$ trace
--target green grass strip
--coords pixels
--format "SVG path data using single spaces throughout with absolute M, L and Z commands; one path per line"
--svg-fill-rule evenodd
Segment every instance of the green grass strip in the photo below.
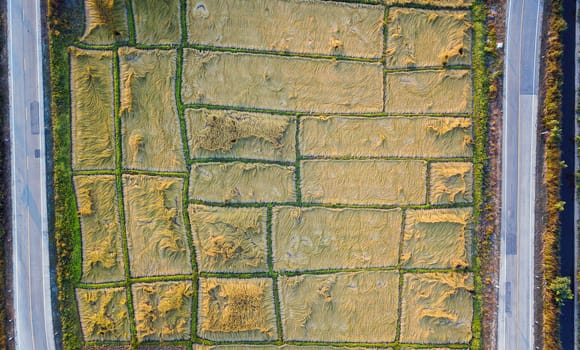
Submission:
M 129 31 L 129 45 L 132 46 L 136 46 L 136 28 L 135 24 L 133 11 L 132 0 L 126 0 L 127 20 L 128 27 Z
M 61 325 L 61 335 L 64 350 L 80 349 L 83 343 L 79 316 L 74 287 L 80 281 L 82 273 L 82 259 L 80 225 L 78 221 L 75 195 L 72 183 L 71 154 L 71 121 L 70 114 L 71 102 L 70 98 L 69 57 L 67 48 L 80 35 L 82 28 L 78 24 L 77 18 L 83 18 L 80 6 L 72 6 L 53 0 L 49 4 L 51 10 L 48 14 L 50 65 L 51 107 L 53 139 L 54 174 L 53 183 L 55 196 L 54 203 L 54 232 L 57 260 L 58 307 Z
M 488 97 L 489 89 L 489 78 L 487 72 L 485 47 L 487 32 L 485 23 L 487 14 L 486 4 L 479 0 L 472 7 L 474 37 L 472 62 L 473 68 L 474 99 L 473 103 L 475 143 L 474 148 L 474 183 L 473 190 L 474 212 L 474 227 L 478 228 L 483 200 L 482 193 L 484 185 L 485 167 L 488 162 L 487 149 L 487 133 L 489 105 Z M 471 344 L 471 350 L 481 350 L 483 346 L 482 341 L 481 323 L 482 315 L 482 297 L 483 285 L 480 266 L 481 262 L 478 255 L 479 246 L 478 235 L 474 233 L 474 242 L 473 263 L 475 292 L 474 297 L 474 313 L 472 325 L 473 338 Z

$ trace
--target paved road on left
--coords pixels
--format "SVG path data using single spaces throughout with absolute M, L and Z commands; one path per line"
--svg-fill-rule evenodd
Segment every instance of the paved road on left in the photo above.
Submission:
M 13 237 L 13 287 L 15 319 L 15 340 L 17 349 L 26 350 L 54 350 L 55 346 L 51 303 L 47 214 L 44 125 L 41 25 L 40 0 L 7 0 L 10 107 L 11 147 L 11 174 Z

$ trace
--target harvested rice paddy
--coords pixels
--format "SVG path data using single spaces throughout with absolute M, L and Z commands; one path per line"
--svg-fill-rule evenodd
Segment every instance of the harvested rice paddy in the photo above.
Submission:
M 83 334 L 85 339 L 89 341 L 126 341 L 130 339 L 128 312 L 125 288 L 88 289 L 82 289 L 78 288 L 76 291 L 80 317 Z
M 120 97 L 121 101 L 120 108 L 122 127 L 123 153 L 123 164 L 126 168 L 156 171 L 185 171 L 185 164 L 180 125 L 175 96 L 176 56 L 176 51 L 150 50 L 142 50 L 130 48 L 120 48 L 119 52 L 120 70 Z
M 192 158 L 244 158 L 251 159 L 294 162 L 296 157 L 295 147 L 296 143 L 296 118 L 287 116 L 226 110 L 211 110 L 203 109 L 188 109 L 185 114 L 187 125 L 189 149 Z
M 346 204 L 367 205 L 399 205 L 424 204 L 426 192 L 426 162 L 415 160 L 329 160 L 306 160 L 301 163 L 301 182 L 303 201 L 310 203 Z M 372 183 L 368 179 L 373 179 Z
M 276 318 L 274 303 L 273 280 L 263 278 L 241 279 L 202 278 L 200 282 L 199 299 L 199 316 L 198 331 L 201 336 L 210 340 L 225 341 L 246 341 L 273 340 L 277 339 Z
M 391 72 L 386 74 L 386 86 L 385 111 L 392 113 L 414 114 L 419 113 L 448 113 L 455 114 L 471 112 L 472 91 L 471 72 L 467 70 L 432 70 Z
M 72 128 L 73 168 L 79 170 L 115 169 L 114 138 L 113 79 L 113 56 L 111 52 L 103 51 L 90 51 L 75 48 L 71 50 Z
M 88 44 L 111 44 L 118 41 L 124 41 L 129 39 L 129 32 L 127 20 L 126 3 L 124 0 L 87 0 L 84 2 L 85 8 L 85 15 L 86 19 L 85 32 L 81 39 Z
M 85 0 L 86 26 L 79 44 L 70 48 L 71 118 L 71 163 L 82 252 L 74 290 L 85 349 L 246 350 L 358 350 L 471 349 L 473 339 L 474 304 L 473 231 L 474 122 L 472 118 L 472 17 L 469 0 L 335 1 L 331 0 Z
M 161 341 L 187 339 L 190 337 L 191 327 L 191 300 L 193 293 L 193 289 L 191 281 L 187 282 L 172 282 L 146 283 L 140 283 L 132 285 L 132 291 L 134 303 L 137 337 L 139 341 L 148 340 Z
M 305 275 L 289 277 L 284 276 L 279 279 L 279 287 L 282 321 L 285 337 L 290 340 L 304 341 L 351 342 L 393 342 L 396 336 L 397 308 L 399 288 L 399 273 L 395 271 L 378 271 L 376 272 L 339 273 L 327 275 Z
M 190 205 L 189 210 L 192 232 L 196 249 L 197 262 L 199 270 L 205 272 L 215 272 L 219 273 L 236 272 L 242 273 L 249 272 L 268 272 L 267 257 L 267 241 L 266 237 L 267 227 L 267 210 L 263 208 L 227 208 L 198 205 Z
M 329 113 L 361 113 L 380 112 L 383 108 L 383 88 L 382 84 L 383 66 L 377 63 L 350 61 L 339 61 L 331 59 L 318 59 L 272 55 L 206 51 L 184 49 L 184 64 L 182 94 L 183 102 L 187 104 L 202 104 L 287 111 Z
M 138 43 L 151 45 L 168 44 L 176 44 L 181 41 L 180 10 L 180 4 L 179 0 L 133 0 L 132 7 L 134 16 L 136 40 Z
M 473 275 L 464 273 L 426 273 L 422 274 L 404 274 L 401 322 L 401 341 L 405 343 L 437 344 L 448 343 L 467 343 L 471 337 L 471 322 L 473 315 L 473 304 L 472 300 L 473 286 Z
M 131 263 L 131 275 L 136 276 L 148 276 L 186 274 L 191 273 L 190 256 L 190 251 L 183 219 L 182 197 L 183 191 L 183 180 L 178 178 L 166 178 L 142 175 L 123 175 L 123 181 L 126 228 L 129 256 Z
M 402 211 L 398 209 L 387 210 L 365 209 L 335 209 L 315 207 L 304 208 L 296 207 L 278 207 L 274 209 L 272 222 L 273 266 L 276 271 L 295 271 L 350 268 L 393 267 L 397 265 L 398 259 L 398 251 L 392 248 L 399 245 L 402 216 Z
M 334 117 L 308 116 L 301 119 L 300 140 L 301 153 L 306 156 L 339 157 L 408 157 L 413 158 L 472 157 L 472 123 L 470 118 L 446 117 Z
M 387 50 L 387 68 L 394 68 L 457 65 L 469 65 L 471 61 L 471 22 L 469 16 L 469 11 L 449 11 L 427 10 L 407 8 L 389 8 Z
M 121 230 L 116 189 L 115 177 L 110 175 L 92 176 L 75 176 L 74 181 L 77 197 L 78 213 L 81 225 L 83 251 L 83 281 L 92 283 L 119 281 L 124 279 L 124 264 L 121 240 Z
M 209 0 L 201 1 L 189 0 L 188 23 L 188 38 L 190 43 L 214 46 L 315 54 L 375 58 L 381 57 L 383 44 L 382 26 L 384 18 L 384 7 L 350 3 L 314 1 L 258 0 L 238 2 L 229 0 Z

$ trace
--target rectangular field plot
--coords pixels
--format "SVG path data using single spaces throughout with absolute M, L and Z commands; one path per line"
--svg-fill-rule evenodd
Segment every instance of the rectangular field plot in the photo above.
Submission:
M 289 57 L 271 55 L 200 51 L 192 49 L 184 49 L 182 97 L 184 103 L 220 105 L 290 111 L 330 113 L 363 113 L 380 112 L 383 108 L 383 68 L 379 63 L 373 63 Z
M 70 52 L 71 64 L 72 134 L 72 167 L 77 170 L 114 169 L 115 165 L 115 152 L 113 92 L 113 56 L 111 51 L 95 51 L 72 48 Z
M 156 50 L 140 50 L 132 48 L 120 48 L 121 100 L 123 163 L 125 168 L 149 170 L 154 171 L 185 171 L 185 165 L 180 125 L 175 97 L 176 55 L 175 51 Z
M 136 39 L 137 43 L 154 45 L 157 44 L 177 44 L 181 42 L 181 31 L 180 4 L 180 0 L 132 0 L 132 6 L 135 25 Z
M 301 180 L 302 198 L 304 202 L 317 203 L 367 205 L 391 205 L 424 204 L 426 199 L 426 162 L 411 160 L 407 161 L 389 160 L 351 160 L 341 161 L 307 160 L 301 162 Z
M 129 326 L 129 318 L 125 288 L 89 289 L 84 289 L 76 288 L 76 295 L 79 311 L 82 330 L 85 341 L 128 341 L 131 339 Z
M 266 221 L 266 208 L 232 208 L 212 207 L 192 204 L 189 208 L 189 214 L 196 250 L 197 261 L 199 270 L 203 272 L 267 272 Z
M 185 274 L 191 274 L 190 254 L 183 219 L 182 203 L 183 187 L 183 179 L 158 177 L 141 175 L 123 175 L 123 188 L 125 208 L 127 237 L 131 267 L 131 273 L 134 277 Z
M 303 275 L 291 277 L 282 276 L 278 279 L 284 339 L 289 341 L 346 342 L 391 342 L 395 340 L 399 291 L 399 273 L 395 271 L 377 271 L 373 272 L 340 273 L 324 275 Z
M 451 208 L 453 209 L 407 210 L 403 241 L 403 246 L 401 260 L 401 265 L 406 268 L 466 268 L 471 266 L 471 256 L 472 234 L 471 229 L 472 208 Z
M 188 39 L 190 43 L 224 47 L 232 47 L 302 53 L 377 58 L 381 56 L 383 44 L 383 33 L 384 7 L 319 1 L 283 0 L 253 0 L 249 1 L 215 0 L 196 1 L 188 0 Z
M 272 280 L 265 278 L 243 279 L 201 278 L 199 287 L 198 334 L 203 338 L 216 341 L 260 341 L 277 339 L 277 332 Z
M 129 34 L 127 22 L 126 5 L 125 0 L 84 0 L 86 22 L 84 35 L 82 36 L 81 40 L 89 44 L 102 44 L 100 45 L 112 44 L 118 41 L 125 41 L 129 39 Z
M 430 203 L 435 204 L 470 203 L 473 199 L 473 164 L 468 162 L 433 162 L 430 168 Z
M 273 257 L 274 269 L 280 271 L 302 271 L 306 270 L 352 268 L 383 267 L 395 266 L 398 262 L 399 244 L 401 233 L 402 213 L 401 209 L 387 210 L 307 208 L 292 207 L 275 207 L 273 214 L 272 233 Z
M 287 202 L 295 200 L 295 167 L 272 164 L 255 164 L 236 162 L 231 163 L 208 163 L 192 164 L 191 169 L 189 192 L 190 199 L 214 202 L 238 202 L 242 203 L 257 202 Z
M 386 73 L 386 94 L 385 111 L 392 113 L 470 113 L 472 108 L 472 93 L 471 74 L 469 70 L 425 70 L 427 71 L 396 72 Z
M 139 283 L 132 286 L 133 303 L 135 312 L 137 339 L 140 341 L 160 341 L 183 340 L 189 339 L 191 334 L 191 307 L 193 291 L 192 281 L 175 282 Z
M 188 109 L 185 113 L 187 125 L 190 154 L 192 158 L 241 158 L 286 161 L 294 161 L 296 156 L 295 144 L 296 140 L 296 118 L 278 115 L 221 110 L 197 109 Z
M 77 200 L 78 214 L 80 219 L 82 236 L 83 270 L 82 282 L 98 283 L 124 280 L 124 264 L 121 240 L 121 233 L 118 202 L 116 191 L 116 181 L 114 176 L 102 175 L 104 176 L 75 176 L 74 181 Z
M 447 11 L 401 8 L 390 8 L 388 16 L 387 63 L 387 68 L 398 68 L 432 66 L 461 65 L 469 65 L 471 61 L 471 48 L 472 44 L 471 33 L 471 21 L 468 11 Z
M 472 274 L 454 273 L 423 273 L 421 274 L 405 274 L 403 286 L 401 325 L 401 334 L 400 339 L 401 343 L 442 344 L 469 343 L 472 338 L 471 326 L 473 315 L 473 298 L 472 294 L 474 290 Z
M 364 157 L 423 157 L 427 158 L 448 157 L 472 157 L 472 123 L 470 118 L 449 117 L 303 117 L 301 120 L 300 137 L 300 147 L 302 155 L 309 156 L 341 157 L 345 156 Z

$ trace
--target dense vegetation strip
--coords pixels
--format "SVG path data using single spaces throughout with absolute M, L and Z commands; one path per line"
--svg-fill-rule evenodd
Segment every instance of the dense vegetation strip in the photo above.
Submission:
M 10 252 L 9 227 L 7 220 L 9 219 L 9 206 L 5 204 L 9 199 L 7 186 L 10 177 L 8 171 L 10 162 L 6 162 L 6 153 L 8 150 L 6 142 L 0 142 L 0 175 L 0 281 L 0 349 L 8 349 L 8 331 L 9 326 L 7 322 L 8 316 L 9 301 L 10 296 L 6 294 L 9 287 L 9 282 L 7 279 L 7 270 L 10 265 L 4 262 L 9 256 L 8 252 Z M 8 86 L 6 40 L 7 40 L 6 15 L 6 2 L 0 2 L 0 134 L 5 140 L 8 116 Z
M 562 114 L 561 109 L 562 95 L 561 91 L 562 77 L 561 57 L 563 49 L 560 37 L 560 33 L 567 27 L 562 17 L 562 0 L 551 0 L 547 7 L 547 35 L 545 39 L 545 62 L 542 91 L 544 95 L 541 104 L 541 131 L 547 132 L 544 148 L 544 182 L 546 194 L 545 211 L 546 215 L 543 239 L 544 244 L 542 248 L 543 288 L 543 322 L 540 335 L 543 339 L 543 349 L 555 350 L 561 348 L 559 332 L 559 306 L 557 292 L 552 288 L 548 288 L 558 276 L 559 268 L 559 237 L 560 233 L 559 216 L 564 204 L 560 199 L 560 173 L 563 165 L 560 161 L 561 121 Z
M 475 144 L 474 151 L 474 191 L 473 195 L 474 201 L 474 225 L 478 233 L 483 200 L 482 191 L 486 179 L 485 167 L 488 161 L 487 152 L 487 132 L 489 105 L 488 100 L 489 86 L 486 62 L 486 54 L 485 47 L 487 33 L 486 26 L 487 6 L 479 0 L 473 7 L 473 19 L 474 43 L 472 60 L 474 79 L 474 100 L 473 104 Z M 482 298 L 481 294 L 483 289 L 481 271 L 482 260 L 479 256 L 482 244 L 479 233 L 475 236 L 476 251 L 474 255 L 475 286 L 473 331 L 472 349 L 482 349 L 482 333 L 481 329 L 482 309 Z
M 72 183 L 71 156 L 71 141 L 69 75 L 69 60 L 67 47 L 72 44 L 79 35 L 79 18 L 83 18 L 80 7 L 76 0 L 64 2 L 56 0 L 50 0 L 48 10 L 48 24 L 49 28 L 51 93 L 52 97 L 51 106 L 54 146 L 53 152 L 54 164 L 54 214 L 54 229 L 55 244 L 57 251 L 57 266 L 58 302 L 62 328 L 62 343 L 65 350 L 82 348 L 82 339 L 79 316 L 77 311 L 74 287 L 81 277 L 81 249 L 80 226 L 78 222 L 74 191 Z

